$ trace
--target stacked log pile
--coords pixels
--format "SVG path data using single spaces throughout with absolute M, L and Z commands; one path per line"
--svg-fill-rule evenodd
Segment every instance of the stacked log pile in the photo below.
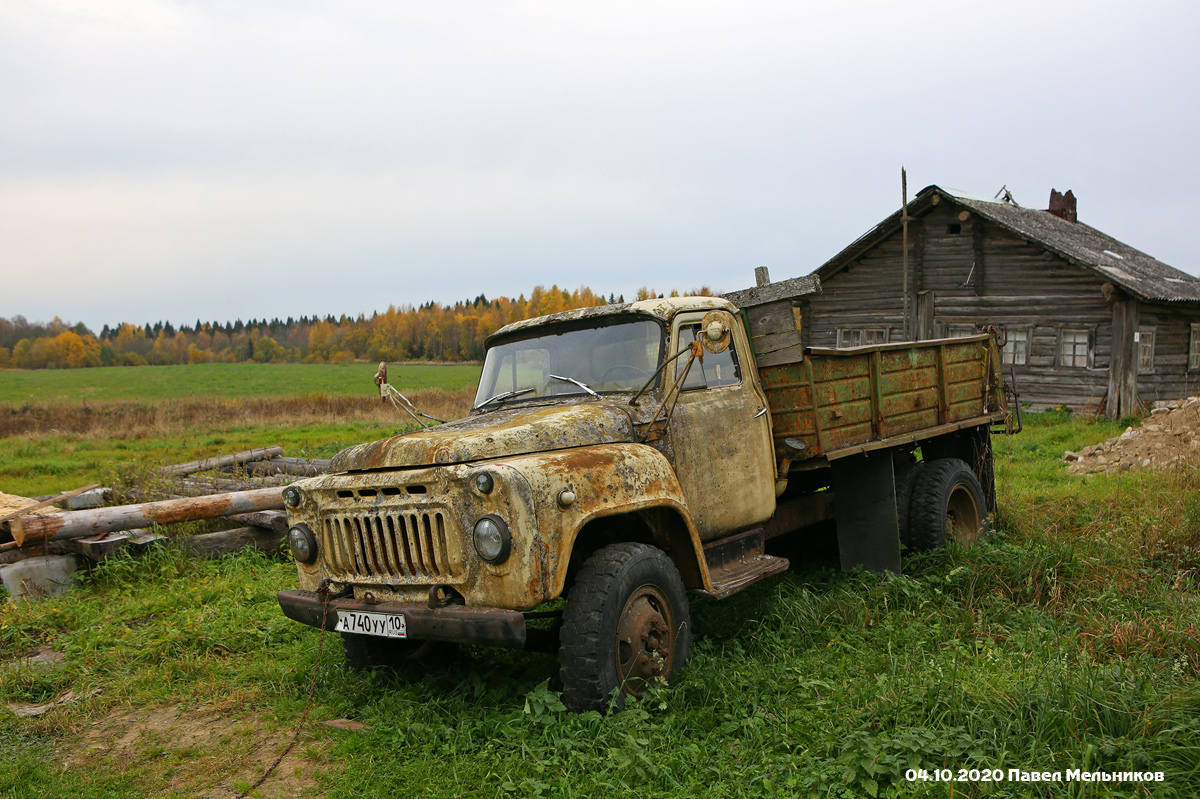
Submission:
M 283 458 L 281 447 L 272 447 L 165 467 L 161 471 L 167 483 L 154 495 L 144 488 L 134 492 L 136 504 L 103 505 L 113 492 L 94 484 L 40 500 L 0 494 L 0 565 L 55 552 L 73 553 L 97 561 L 127 547 L 141 548 L 163 538 L 172 525 L 220 517 L 241 526 L 215 532 L 177 537 L 181 546 L 198 557 L 209 557 L 250 547 L 278 553 L 287 525 L 281 487 L 304 477 L 326 472 L 329 461 Z M 70 502 L 79 510 L 60 510 L 52 506 Z

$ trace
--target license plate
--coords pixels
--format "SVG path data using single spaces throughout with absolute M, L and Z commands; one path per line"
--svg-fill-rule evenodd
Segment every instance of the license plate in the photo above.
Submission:
M 399 638 L 407 638 L 406 621 L 404 615 L 361 611 L 338 611 L 335 631 L 384 637 Z

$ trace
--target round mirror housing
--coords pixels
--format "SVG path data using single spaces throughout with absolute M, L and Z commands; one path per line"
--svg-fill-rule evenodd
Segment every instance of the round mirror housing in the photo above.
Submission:
M 724 317 L 720 312 L 712 311 L 703 318 L 701 325 L 703 333 L 701 340 L 705 349 L 709 352 L 715 354 L 725 351 L 730 345 L 732 336 L 730 328 Z

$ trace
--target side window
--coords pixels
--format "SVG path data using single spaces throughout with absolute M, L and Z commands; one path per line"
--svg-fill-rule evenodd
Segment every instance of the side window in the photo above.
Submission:
M 1028 363 L 1029 344 L 1029 328 L 1007 328 L 1006 333 L 1006 341 L 1001 353 L 1003 365 L 1024 365 Z
M 729 347 L 721 353 L 713 353 L 703 350 L 703 364 L 699 357 L 693 361 L 682 390 L 687 390 L 734 385 L 741 382 L 741 372 L 732 339 Z M 700 336 L 700 322 L 680 325 L 676 351 L 685 350 L 691 342 Z M 676 374 L 682 374 L 690 356 L 682 354 L 677 361 Z
M 1154 350 L 1155 328 L 1141 328 L 1136 335 L 1138 346 L 1138 372 L 1142 374 L 1154 374 Z
M 1058 364 L 1063 367 L 1087 368 L 1090 360 L 1090 342 L 1089 331 L 1085 329 L 1059 329 Z
M 1190 324 L 1189 353 L 1188 367 L 1189 371 L 1200 370 L 1200 323 L 1194 323 Z
M 888 343 L 888 328 L 837 328 L 837 348 L 845 348 Z

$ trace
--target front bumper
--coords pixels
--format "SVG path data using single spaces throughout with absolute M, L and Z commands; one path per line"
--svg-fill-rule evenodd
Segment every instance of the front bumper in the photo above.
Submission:
M 277 596 L 284 614 L 293 620 L 321 629 L 333 631 L 339 610 L 367 612 L 404 614 L 409 638 L 417 640 L 433 640 L 521 649 L 526 647 L 527 631 L 525 617 L 518 611 L 492 609 L 478 609 L 456 606 L 432 608 L 422 605 L 387 603 L 370 604 L 350 597 L 331 600 L 326 604 L 317 592 L 302 590 L 280 591 Z

